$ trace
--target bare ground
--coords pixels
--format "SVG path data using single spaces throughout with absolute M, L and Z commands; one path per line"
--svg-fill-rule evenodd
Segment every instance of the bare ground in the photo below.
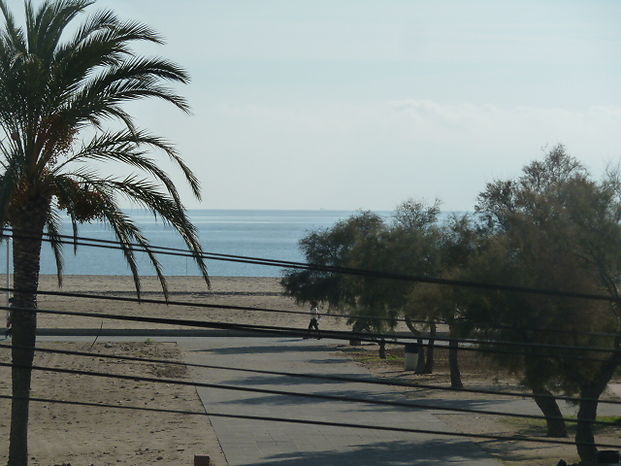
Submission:
M 210 423 L 206 416 L 186 416 L 171 414 L 32 402 L 29 429 L 31 465 L 133 465 L 140 466 L 153 465 L 192 464 L 194 454 L 210 454 L 217 465 L 225 464 Z M 119 406 L 132 406 L 202 412 L 203 408 L 193 387 L 104 378 L 33 371 L 32 397 L 91 402 Z M 139 363 L 106 359 L 38 353 L 34 363 L 39 365 L 129 375 L 186 379 L 188 375 L 186 367 Z M 90 344 L 66 343 L 45 343 L 47 347 L 154 358 L 178 360 L 182 357 L 175 343 L 147 343 L 99 344 L 89 349 Z M 0 399 L 0 463 L 5 464 L 7 459 L 10 412 L 10 401 Z M 10 394 L 10 381 L 9 368 L 0 368 L 0 394 Z M 9 360 L 8 350 L 3 349 L 0 353 L 1 360 Z
M 267 312 L 159 304 L 110 301 L 98 299 L 39 295 L 39 309 L 78 311 L 92 313 L 110 313 L 134 316 L 146 316 L 206 320 L 225 322 L 305 328 L 309 322 L 308 307 L 296 305 L 293 300 L 282 295 L 282 289 L 277 278 L 259 277 L 213 277 L 210 289 L 200 277 L 171 277 L 168 281 L 171 301 L 215 305 L 230 305 L 303 312 L 299 315 L 286 313 L 271 313 Z M 127 298 L 137 298 L 131 277 L 83 276 L 65 276 L 62 288 L 63 292 L 75 292 Z M 99 328 L 102 323 L 104 328 L 171 328 L 171 326 L 148 323 L 115 321 L 97 318 L 39 314 L 38 327 Z M 143 277 L 142 282 L 142 297 L 146 299 L 164 300 L 159 283 L 154 277 Z M 344 318 L 335 319 L 324 317 L 320 323 L 322 328 L 345 330 L 349 328 Z M 42 276 L 40 290 L 59 291 L 58 285 L 54 276 Z

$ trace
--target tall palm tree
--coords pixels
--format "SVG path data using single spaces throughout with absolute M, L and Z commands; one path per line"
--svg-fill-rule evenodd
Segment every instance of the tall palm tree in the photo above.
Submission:
M 15 291 L 13 327 L 12 409 L 9 465 L 27 465 L 28 400 L 36 330 L 36 291 L 38 287 L 42 234 L 47 231 L 55 255 L 60 286 L 62 270 L 60 215 L 64 211 L 72 219 L 74 239 L 80 222 L 105 221 L 116 235 L 133 275 L 138 295 L 140 288 L 137 265 L 131 243 L 139 243 L 146 251 L 166 294 L 166 283 L 159 263 L 139 229 L 119 207 L 120 199 L 128 200 L 140 207 L 148 209 L 178 231 L 191 251 L 207 281 L 207 270 L 200 256 L 201 248 L 196 231 L 186 215 L 174 183 L 148 154 L 152 152 L 168 156 L 179 167 L 196 197 L 200 198 L 198 181 L 169 142 L 136 127 L 133 117 L 123 109 L 122 103 L 147 98 L 161 99 L 188 113 L 188 105 L 184 99 L 168 87 L 165 83 L 187 83 L 189 78 L 184 70 L 168 60 L 137 56 L 130 47 L 136 42 L 162 43 L 160 36 L 146 25 L 132 21 L 122 21 L 111 11 L 97 11 L 68 32 L 68 26 L 95 1 L 91 0 L 43 0 L 37 9 L 29 0 L 25 1 L 25 28 L 16 24 L 5 0 L 0 0 L 0 9 L 6 23 L 0 31 L 0 132 L 0 227 L 12 227 L 14 239 L 14 275 Z M 118 163 L 126 165 L 127 176 L 117 177 L 100 171 Z M 113 129 L 106 129 L 104 123 L 115 122 Z

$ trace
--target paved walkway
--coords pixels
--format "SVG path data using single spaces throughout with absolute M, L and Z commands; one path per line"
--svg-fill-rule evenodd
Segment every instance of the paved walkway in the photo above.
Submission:
M 466 465 L 495 466 L 500 464 L 467 439 L 418 434 L 233 419 L 212 417 L 211 421 L 230 465 L 328 466 L 333 465 Z M 213 389 L 199 389 L 198 391 L 207 411 L 228 413 L 390 426 L 436 430 L 451 430 L 428 410 L 395 408 L 387 406 L 316 400 L 298 397 L 269 395 Z M 358 377 L 368 376 L 368 371 L 336 353 L 322 341 L 284 338 L 209 338 L 200 340 L 187 340 L 180 343 L 190 350 L 189 361 L 238 367 Z M 353 396 L 363 398 L 390 400 L 404 400 L 400 395 L 387 386 L 252 374 L 229 371 L 199 369 L 194 372 L 192 379 L 208 382 L 310 393 Z

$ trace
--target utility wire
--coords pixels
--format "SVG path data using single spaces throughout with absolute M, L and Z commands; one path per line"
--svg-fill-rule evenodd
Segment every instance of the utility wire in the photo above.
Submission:
M 16 312 L 35 312 L 44 314 L 77 316 L 101 319 L 119 320 L 139 322 L 144 322 L 191 327 L 223 329 L 232 330 L 249 331 L 274 335 L 293 336 L 301 337 L 307 336 L 308 332 L 306 329 L 301 329 L 286 327 L 241 324 L 183 319 L 177 319 L 154 317 L 136 316 L 132 316 L 104 313 L 89 313 L 78 311 L 63 311 L 38 309 L 35 311 L 31 309 L 5 306 L 0 306 L 0 309 L 10 310 Z M 332 331 L 325 330 L 321 332 L 325 338 L 348 340 L 358 335 L 346 332 Z M 376 340 L 362 336 L 358 340 L 376 343 Z M 398 340 L 394 339 L 390 341 L 398 342 Z
M 149 246 L 150 250 L 162 249 L 161 254 L 166 254 L 176 256 L 249 263 L 269 266 L 346 274 L 374 278 L 394 279 L 403 281 L 435 284 L 440 285 L 522 293 L 540 295 L 586 299 L 591 300 L 614 302 L 621 303 L 621 298 L 613 296 L 590 293 L 567 291 L 488 283 L 419 276 L 414 275 L 337 266 L 330 266 L 308 263 L 256 258 L 244 256 L 229 256 L 222 254 L 183 252 L 166 251 L 163 247 Z M 38 235 L 30 235 L 12 232 L 12 237 L 27 238 L 38 240 L 53 241 L 50 239 L 43 239 Z M 73 240 L 58 240 L 57 243 L 94 246 L 95 244 L 80 243 Z M 129 243 L 131 251 L 147 252 L 144 247 L 134 247 L 133 243 Z M 122 250 L 121 246 L 101 244 L 102 248 Z M 113 243 L 120 244 L 120 242 L 109 241 Z M 108 241 L 94 239 L 94 241 Z M 63 235 L 70 238 L 74 236 Z
M 250 393 L 258 393 L 271 395 L 299 397 L 318 400 L 335 401 L 354 403 L 364 403 L 374 405 L 397 407 L 411 409 L 422 409 L 485 415 L 503 416 L 526 419 L 543 420 L 554 420 L 575 423 L 587 422 L 591 424 L 619 427 L 618 422 L 566 418 L 553 416 L 546 418 L 545 416 L 496 411 L 481 410 L 466 408 L 448 407 L 423 403 L 390 401 L 347 396 L 312 393 L 304 393 L 261 388 L 254 388 L 243 386 L 219 384 L 171 379 L 118 374 L 35 365 L 30 366 L 0 362 L 0 367 L 9 367 L 56 373 L 77 375 L 154 383 L 198 387 Z
M 197 256 L 208 259 L 250 263 L 261 263 L 265 265 L 281 264 L 282 267 L 293 266 L 306 267 L 310 270 L 316 270 L 316 267 L 328 267 L 304 263 L 225 254 L 215 253 L 203 253 Z M 82 237 L 75 237 L 67 235 L 57 235 L 63 238 L 71 238 L 71 240 L 57 240 L 61 243 L 121 250 L 120 242 L 116 241 Z M 184 249 L 159 246 L 151 246 L 152 251 L 161 254 L 188 257 L 197 257 L 193 252 Z M 406 322 L 406 319 L 396 319 L 371 316 L 348 316 L 351 317 L 370 320 Z M 532 331 L 570 334 L 574 335 L 578 333 L 559 329 L 529 329 Z M 586 335 L 619 337 L 619 333 L 601 332 L 578 332 Z M 403 275 L 401 279 L 408 277 L 413 281 L 439 280 L 448 282 L 444 284 L 450 285 L 451 280 L 423 278 Z M 131 251 L 146 252 L 145 247 L 137 243 L 129 243 Z M 426 324 L 449 324 L 445 321 L 411 320 L 411 322 Z M 388 278 L 381 276 L 383 272 L 366 271 L 361 269 L 346 269 L 370 273 L 379 276 L 376 278 Z M 307 314 L 301 311 L 272 310 L 266 312 L 296 313 Z M 540 289 L 523 288 L 524 292 L 530 292 L 534 290 L 539 290 L 542 294 L 546 294 L 546 290 Z M 567 294 L 556 290 L 547 290 L 551 293 L 564 296 Z M 13 234 L 13 236 L 31 238 L 37 237 L 21 234 Z M 90 244 L 75 240 L 80 239 L 100 244 Z M 346 317 L 339 314 L 322 314 L 337 317 Z M 497 286 L 478 283 L 484 287 L 492 287 Z M 501 326 L 495 328 L 512 328 L 509 326 Z M 44 238 L 41 240 L 50 242 L 53 240 Z M 345 270 L 338 273 L 350 273 Z M 501 289 L 505 285 L 497 285 Z M 604 299 L 604 295 L 596 295 Z M 50 236 L 48 232 L 42 234 Z M 616 300 L 610 296 L 610 300 Z
M 329 266 L 320 266 L 301 262 L 281 261 L 281 260 L 208 252 L 196 254 L 186 249 L 157 246 L 149 246 L 153 251 L 158 254 L 218 260 L 249 263 L 255 263 L 261 265 L 277 265 L 284 267 L 291 265 L 308 268 L 308 270 L 316 270 L 316 267 L 331 267 Z M 105 240 L 80 236 L 56 235 L 61 238 L 70 238 L 70 240 L 57 240 L 59 243 L 121 250 L 120 241 Z M 615 337 L 620 335 L 619 333 L 603 332 L 588 332 L 546 328 L 528 328 L 532 331 L 575 335 L 610 336 Z M 344 316 L 340 314 L 331 314 L 325 313 L 321 315 L 332 317 L 344 317 L 379 321 L 398 322 L 407 322 L 407 319 L 361 315 L 357 316 Z M 434 321 L 409 319 L 412 323 L 445 325 L 450 322 L 440 320 Z M 127 243 L 131 251 L 146 252 L 145 246 L 137 243 Z M 445 284 L 450 285 L 451 280 L 437 279 L 409 276 L 402 277 L 410 277 L 410 281 L 443 280 Z M 307 314 L 301 311 L 276 310 L 272 309 L 268 312 L 277 312 L 291 314 Z M 526 293 L 534 292 L 538 290 L 543 294 L 547 294 L 545 289 L 518 288 L 522 289 Z M 506 285 L 495 285 L 479 283 L 482 287 L 503 289 Z M 379 276 L 384 272 L 367 271 L 360 269 L 346 269 L 350 270 L 357 270 L 379 275 L 375 278 L 387 278 Z M 567 293 L 556 290 L 548 290 L 549 292 L 566 297 Z M 20 234 L 12 234 L 16 237 L 35 238 L 35 236 Z M 507 329 L 513 326 L 500 325 L 492 328 Z M 43 241 L 52 242 L 52 239 L 42 238 Z M 605 295 L 594 295 L 604 299 Z M 52 236 L 48 233 L 43 233 L 44 236 Z M 346 271 L 338 272 L 334 273 L 350 273 Z M 609 297 L 613 302 L 616 298 Z M 456 284 L 455 286 L 468 286 Z M 84 242 L 78 240 L 89 241 Z
M 538 348 L 594 352 L 599 353 L 613 353 L 620 349 L 611 348 L 582 346 L 560 345 L 543 343 L 485 340 L 462 338 L 448 338 L 435 335 L 415 335 L 401 336 L 370 332 L 336 332 L 323 330 L 326 335 L 335 335 L 346 336 L 346 339 L 357 338 L 363 341 L 377 342 L 382 340 L 395 341 L 399 338 L 407 340 L 430 339 L 448 342 L 461 342 L 471 344 L 479 344 L 533 348 Z M 54 291 L 37 291 L 36 294 L 94 299 L 139 303 L 159 304 L 177 306 L 240 310 L 258 310 L 270 312 L 264 308 L 257 308 L 242 306 L 220 305 L 179 301 L 173 301 L 139 298 L 122 297 L 114 296 Z M 288 328 L 270 326 L 259 326 L 273 330 L 292 330 Z M 24 291 L 14 288 L 4 288 L 0 287 L 0 291 Z M 0 309 L 18 309 L 13 307 L 0 306 Z M 32 309 L 21 308 L 25 312 L 32 312 Z
M 6 395 L 0 395 L 0 399 L 24 400 L 43 403 L 90 407 L 119 409 L 163 413 L 205 416 L 262 421 L 273 422 L 281 422 L 299 424 L 318 425 L 322 426 L 398 432 L 436 435 L 504 441 L 519 441 L 563 445 L 582 445 L 606 448 L 621 448 L 621 445 L 562 440 L 519 436 L 504 436 L 488 434 L 477 434 L 435 430 L 405 428 L 390 426 L 384 426 L 323 421 L 260 416 L 245 415 L 199 411 L 180 410 L 108 404 L 30 397 L 17 397 Z
M 79 316 L 100 319 L 118 320 L 155 323 L 167 325 L 171 325 L 232 330 L 256 332 L 266 334 L 299 337 L 308 337 L 308 330 L 288 327 L 241 324 L 183 319 L 121 315 L 117 314 L 87 313 L 79 311 L 36 310 L 16 307 L 0 306 L 0 309 L 29 313 L 36 312 L 46 314 Z M 378 343 L 377 338 L 369 338 L 366 334 L 328 330 L 322 330 L 321 335 L 325 338 L 347 340 L 354 338 L 363 341 Z M 549 357 L 603 362 L 604 359 L 578 355 L 554 355 L 542 353 L 533 353 L 529 352 L 528 357 Z M 521 354 L 514 351 L 497 349 L 461 346 L 458 351 L 468 351 L 507 354 Z M 388 335 L 386 339 L 381 337 L 380 342 L 397 344 L 406 344 L 395 337 Z M 433 346 L 428 343 L 423 343 L 422 346 Z
M 586 298 L 594 299 L 598 299 L 597 296 L 599 295 L 588 295 L 580 293 L 573 293 L 567 294 L 563 292 L 559 292 L 564 296 L 570 296 Z M 508 288 L 512 291 L 523 291 L 526 289 L 521 289 L 518 287 L 502 287 L 506 290 Z M 537 293 L 541 294 L 546 290 L 536 290 L 532 289 L 529 291 L 524 291 L 526 292 Z M 599 296 L 600 299 L 617 300 L 611 297 Z M 595 349 L 591 348 L 588 350 L 592 351 L 603 350 L 609 352 L 609 349 Z M 491 343 L 498 344 L 498 342 L 485 342 L 477 341 L 477 343 Z M 478 287 L 485 286 L 487 285 L 483 284 L 478 284 Z M 498 413 L 504 415 L 513 415 L 515 414 Z M 359 401 L 368 402 L 363 400 L 351 400 L 354 401 Z M 430 282 L 433 283 L 439 283 L 435 280 Z M 586 348 L 571 348 L 574 349 L 588 349 Z M 456 286 L 472 286 L 470 285 L 458 285 Z M 512 344 L 517 344 L 514 342 L 508 342 Z M 415 280 L 418 281 L 425 281 L 423 280 Z M 43 370 L 47 370 L 48 369 L 43 368 Z M 516 415 L 519 416 L 525 416 L 523 415 Z M 136 377 L 130 377 L 134 379 Z M 398 278 L 396 277 L 390 277 L 393 278 Z M 559 293 L 558 291 L 554 294 Z M 469 411 L 472 412 L 477 412 L 475 411 Z M 388 275 L 393 275 L 392 273 Z M 389 278 L 388 276 L 384 278 Z M 503 342 L 499 344 L 504 344 Z M 571 422 L 573 420 L 568 420 Z M 105 375 L 100 376 L 106 376 Z M 30 311 L 32 310 L 27 310 Z M 57 370 L 59 369 L 54 369 Z M 64 370 L 59 370 L 62 371 Z M 291 394 L 293 393 L 288 393 Z
M 230 371 L 268 375 L 274 375 L 295 378 L 317 379 L 338 382 L 391 386 L 426 389 L 442 391 L 462 392 L 525 398 L 545 398 L 572 402 L 591 401 L 608 404 L 621 405 L 621 401 L 574 397 L 559 395 L 535 395 L 531 393 L 464 388 L 443 387 L 434 385 L 380 379 L 358 378 L 340 376 L 265 370 L 234 367 L 185 362 L 181 361 L 118 355 L 41 347 L 28 347 L 17 345 L 10 345 L 0 344 L 0 348 L 9 349 L 16 348 L 24 350 L 32 350 L 38 352 L 73 356 L 88 357 L 144 363 L 148 363 Z

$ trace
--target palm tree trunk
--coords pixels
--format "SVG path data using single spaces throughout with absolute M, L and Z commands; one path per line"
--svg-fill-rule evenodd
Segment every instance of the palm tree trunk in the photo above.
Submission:
M 33 361 L 36 336 L 36 291 L 38 286 L 40 263 L 41 235 L 45 221 L 46 205 L 42 202 L 30 202 L 13 217 L 14 245 L 13 253 L 14 267 L 14 286 L 16 290 L 14 294 L 13 328 L 12 369 L 12 402 L 9 459 L 9 464 L 13 466 L 26 466 L 28 462 L 28 422 L 31 379 L 31 366 Z

